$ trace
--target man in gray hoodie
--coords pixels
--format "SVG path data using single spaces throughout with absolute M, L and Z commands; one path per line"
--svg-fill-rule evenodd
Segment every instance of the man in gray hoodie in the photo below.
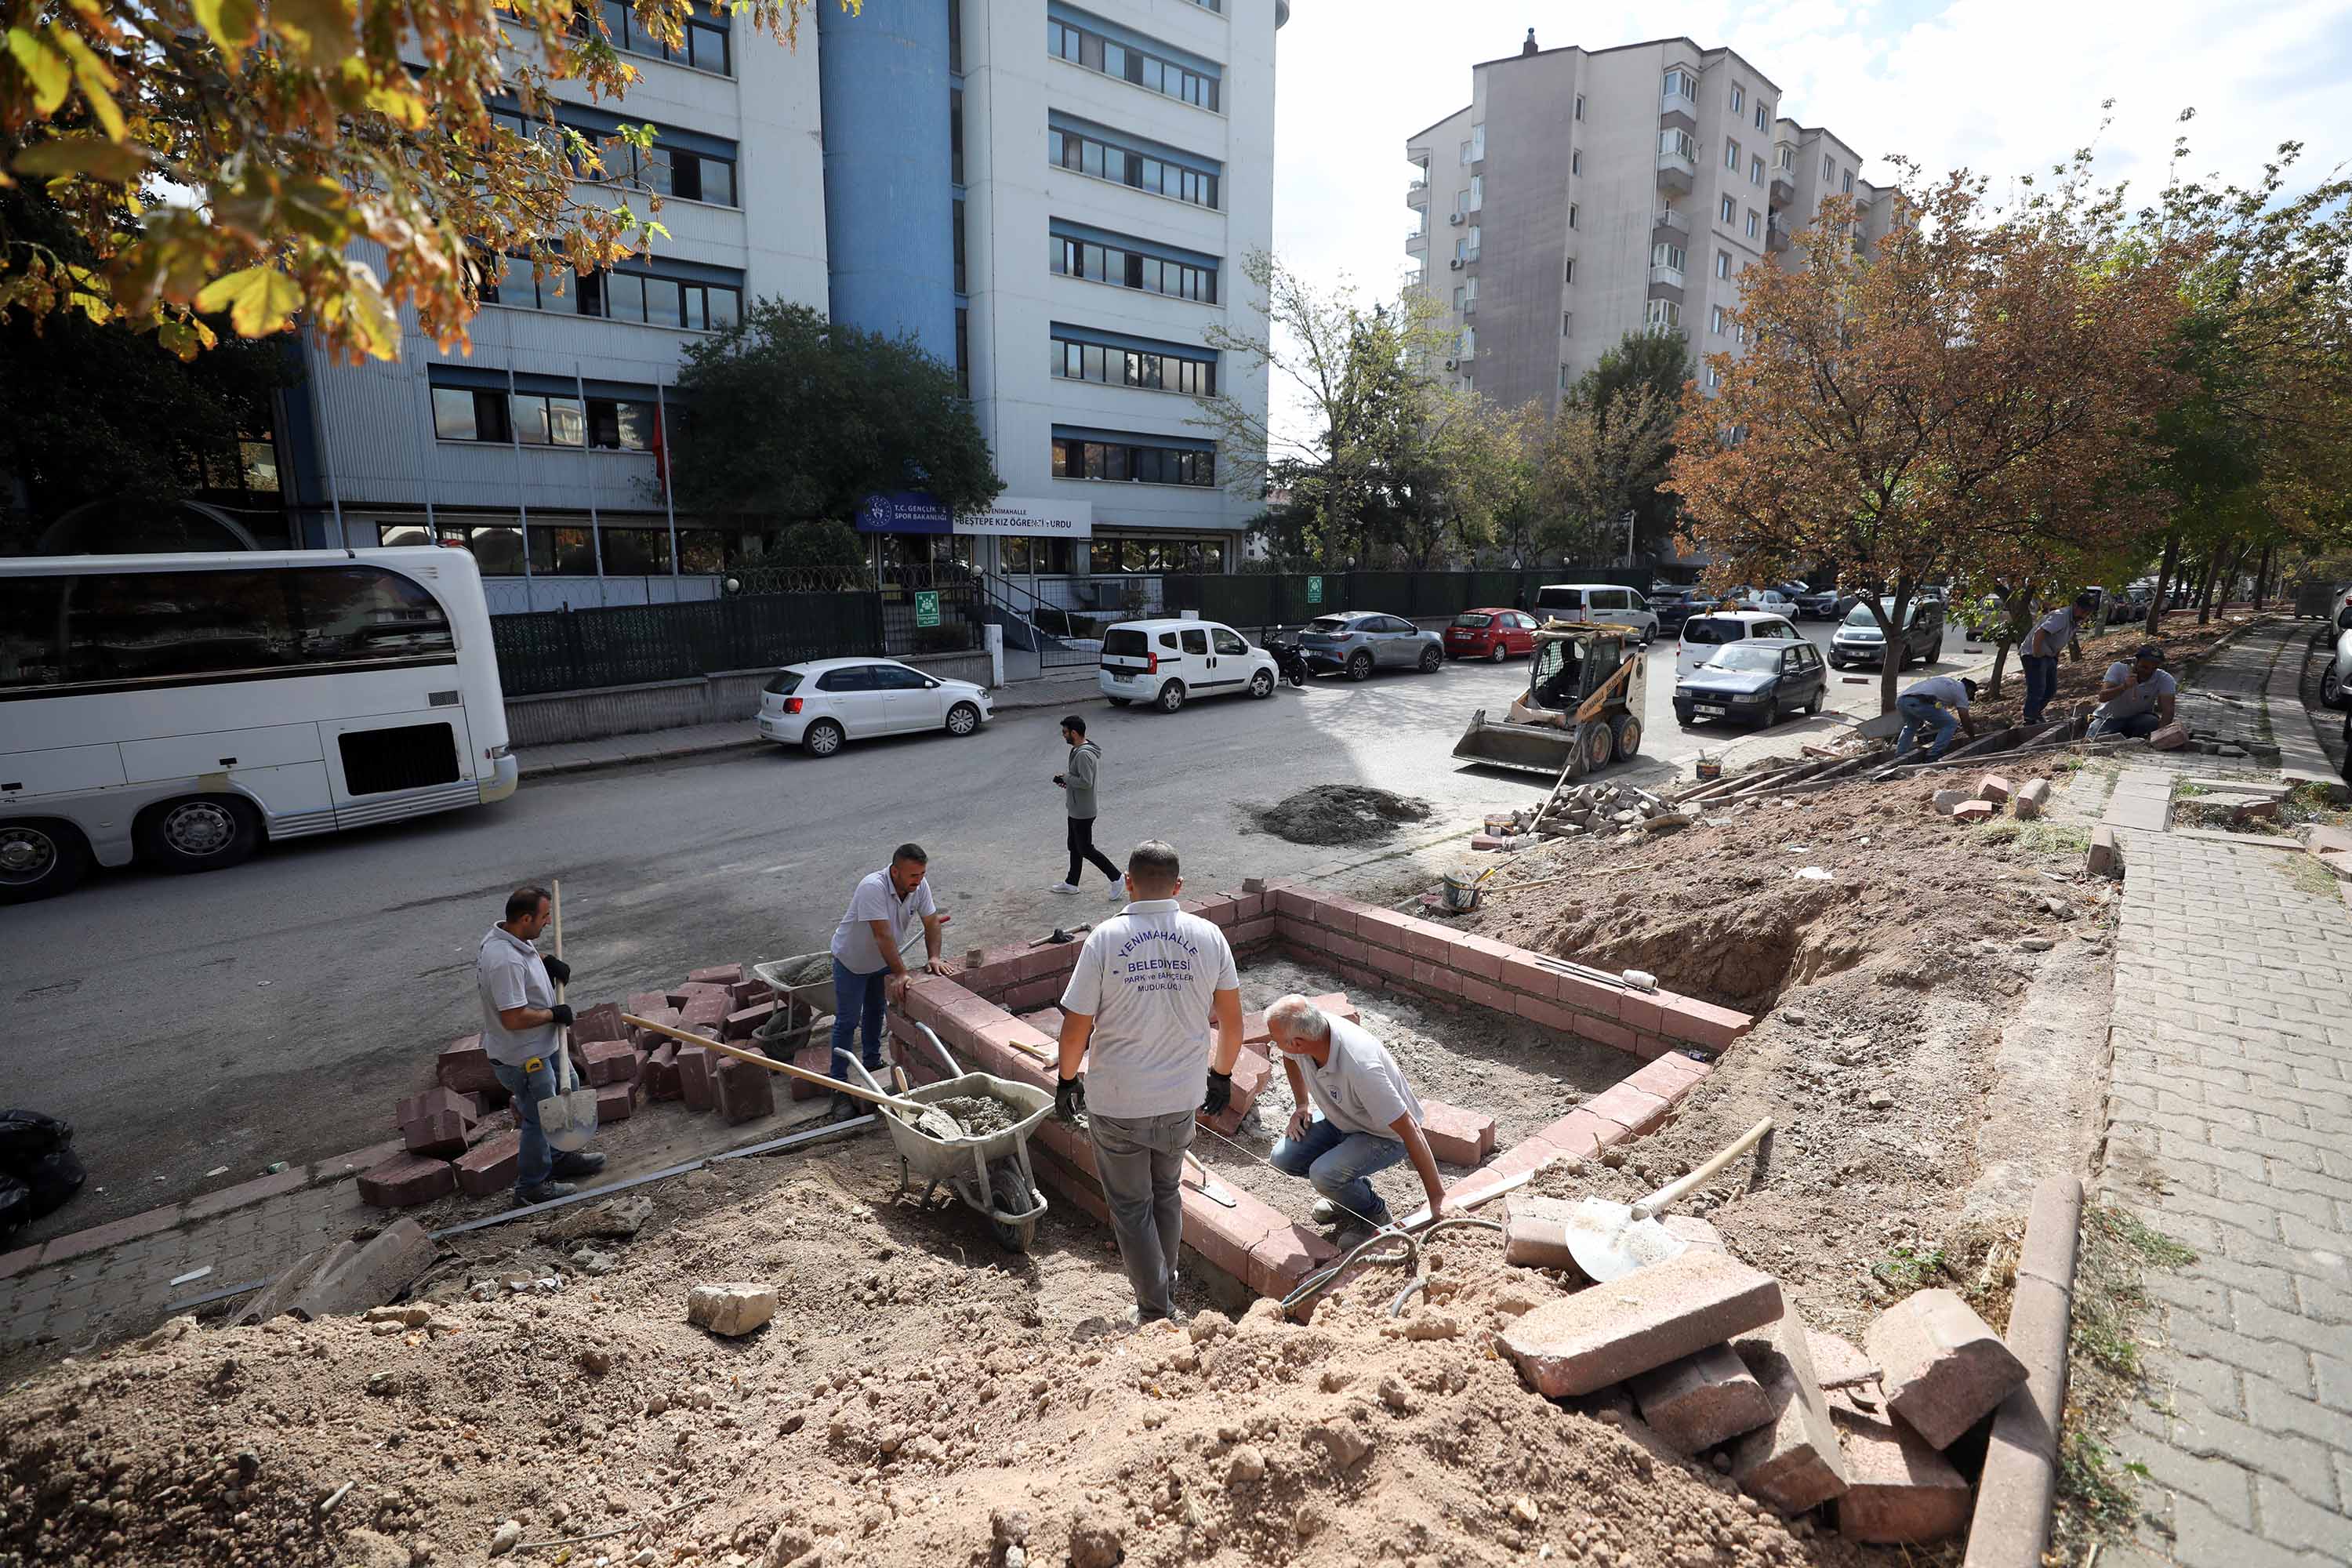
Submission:
M 1082 890 L 1078 881 L 1088 862 L 1103 871 L 1109 879 L 1113 900 L 1125 902 L 1119 870 L 1093 844 L 1093 830 L 1097 810 L 1096 791 L 1101 753 L 1099 747 L 1087 739 L 1086 720 L 1073 713 L 1061 721 L 1061 736 L 1070 748 L 1066 773 L 1054 775 L 1055 784 L 1065 790 L 1068 819 L 1066 843 L 1069 858 L 1067 877 L 1051 889 L 1060 894 L 1076 894 Z

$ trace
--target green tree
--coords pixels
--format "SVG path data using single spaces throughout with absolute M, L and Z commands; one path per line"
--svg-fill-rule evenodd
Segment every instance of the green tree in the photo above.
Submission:
M 1586 428 L 1570 433 L 1570 447 L 1610 452 L 1624 480 L 1606 496 L 1589 493 L 1576 499 L 1610 527 L 1598 531 L 1607 541 L 1580 539 L 1559 547 L 1613 557 L 1622 547 L 1622 514 L 1634 511 L 1636 548 L 1654 553 L 1669 552 L 1680 515 L 1680 500 L 1668 484 L 1675 424 L 1696 368 L 1686 339 L 1679 328 L 1630 332 L 1580 378 L 1563 403 L 1561 420 L 1577 409 Z M 1556 519 L 1570 534 L 1577 531 L 1564 510 Z M 1562 509 L 1570 504 L 1570 496 L 1555 494 Z M 1664 426 L 1663 440 L 1654 438 L 1660 423 Z
M 1582 559 L 1612 558 L 1627 546 L 1624 513 L 1633 511 L 1639 537 L 1654 537 L 1641 527 L 1644 510 L 1656 515 L 1680 415 L 1680 396 L 1662 395 L 1655 384 L 1643 379 L 1565 400 L 1541 439 L 1533 485 L 1544 513 L 1539 536 L 1547 549 Z
M 677 385 L 684 414 L 672 446 L 678 506 L 773 531 L 813 520 L 849 523 L 867 496 L 920 489 L 957 512 L 982 508 L 1003 489 L 969 404 L 960 395 L 952 369 L 919 350 L 912 340 L 834 325 L 805 305 L 762 299 L 751 306 L 739 324 L 687 348 Z

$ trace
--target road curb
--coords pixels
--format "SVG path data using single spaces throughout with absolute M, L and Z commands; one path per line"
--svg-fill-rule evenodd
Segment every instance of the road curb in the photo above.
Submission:
M 2050 1537 L 2060 1428 L 2064 1403 L 2072 1300 L 2084 1194 L 2080 1179 L 2070 1174 L 2047 1177 L 2036 1187 L 2021 1252 L 2005 1342 L 2029 1370 L 2028 1382 L 2010 1394 L 1996 1411 L 1962 1568 L 2039 1568 Z
M 576 759 L 534 764 L 526 760 L 519 762 L 519 782 L 593 771 L 757 748 L 771 743 L 754 735 L 747 738 L 648 750 L 612 757 Z

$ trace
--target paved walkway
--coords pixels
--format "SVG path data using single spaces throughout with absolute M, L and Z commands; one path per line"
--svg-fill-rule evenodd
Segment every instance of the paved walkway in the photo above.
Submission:
M 2136 767 L 2125 773 L 2108 811 L 2122 841 L 2127 874 L 2116 955 L 2105 1195 L 2197 1251 L 2196 1263 L 2147 1279 L 2158 1306 L 2146 1354 L 2157 1398 L 2132 1409 L 2116 1441 L 2118 1461 L 2146 1467 L 2139 1537 L 2102 1562 L 2208 1568 L 2344 1563 L 2352 1559 L 2352 914 L 2336 890 L 2294 876 L 2300 847 L 2166 831 L 2144 804 L 2163 774 Z M 2272 662 L 2308 634 L 2290 626 L 2256 628 L 2211 667 L 2228 703 L 2198 691 L 2196 713 L 2231 712 L 2262 733 L 2304 721 L 2300 710 L 2261 712 Z M 2215 758 L 2189 755 L 2181 767 L 2221 774 Z

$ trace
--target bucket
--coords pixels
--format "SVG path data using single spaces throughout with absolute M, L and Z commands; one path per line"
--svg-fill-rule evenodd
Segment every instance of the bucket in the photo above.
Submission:
M 1695 775 L 1697 782 L 1713 782 L 1722 777 L 1722 758 L 1702 752 L 1696 760 L 1695 766 Z
M 1513 813 L 1487 813 L 1484 818 L 1484 829 L 1486 834 L 1497 837 L 1507 837 L 1516 832 L 1517 816 Z
M 1443 878 L 1442 886 L 1443 907 L 1451 913 L 1466 913 L 1475 909 L 1480 899 L 1485 874 L 1475 876 L 1448 873 Z

